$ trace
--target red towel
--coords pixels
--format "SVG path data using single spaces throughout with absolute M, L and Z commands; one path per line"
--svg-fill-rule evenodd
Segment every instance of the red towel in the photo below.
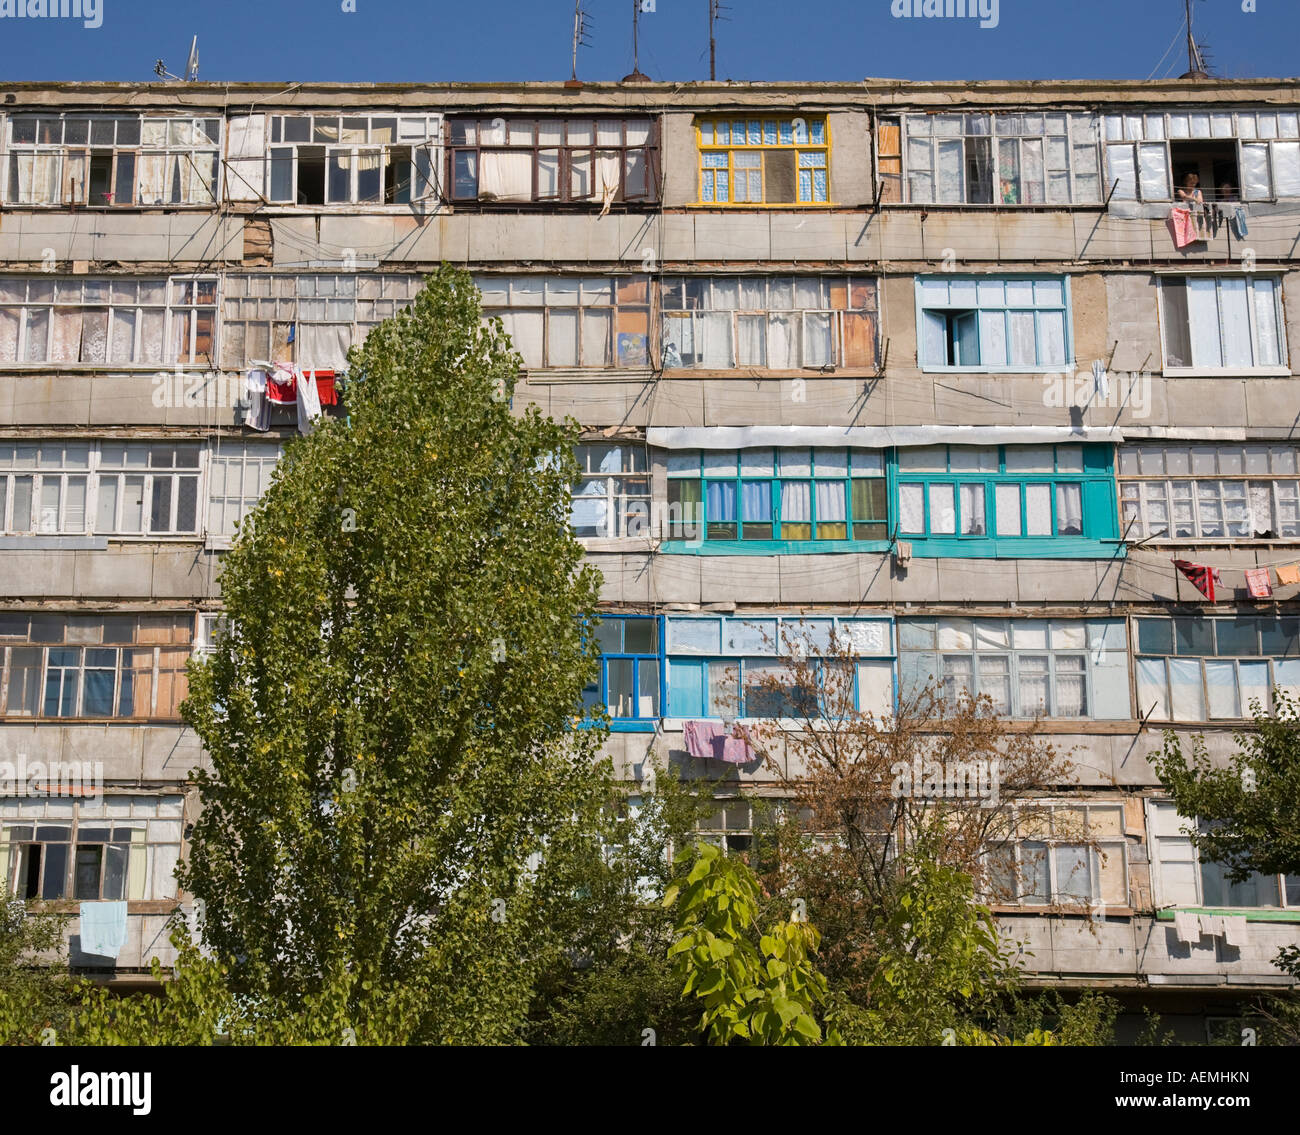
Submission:
M 1216 602 L 1215 585 L 1221 582 L 1218 571 L 1207 566 L 1184 560 L 1174 559 L 1173 564 L 1210 602 Z
M 333 371 L 318 370 L 313 372 L 315 376 L 320 402 L 322 406 L 339 404 L 339 400 L 335 376 Z
M 289 404 L 296 403 L 296 384 L 292 369 L 286 367 L 282 364 L 267 372 L 268 377 L 267 386 L 267 397 L 269 401 L 281 404 Z

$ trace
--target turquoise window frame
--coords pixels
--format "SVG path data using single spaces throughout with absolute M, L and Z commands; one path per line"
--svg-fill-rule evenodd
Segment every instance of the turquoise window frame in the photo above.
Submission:
M 1015 446 L 998 446 L 998 471 L 902 471 L 896 458 L 888 464 L 889 506 L 897 539 L 912 543 L 913 557 L 995 558 L 1124 558 L 1127 548 L 1120 540 L 1114 447 L 1107 443 L 1064 443 L 1082 445 L 1083 471 L 1059 470 L 1059 454 L 1054 452 L 1054 473 L 1006 472 L 1006 452 Z M 1019 485 L 1022 527 L 1026 513 L 1025 487 L 1030 484 L 1050 484 L 1053 535 L 996 535 L 996 486 Z M 1080 535 L 1057 535 L 1057 484 L 1079 484 L 1082 531 Z M 985 534 L 961 534 L 960 485 L 983 484 Z M 930 489 L 931 484 L 953 485 L 955 533 L 934 533 L 931 528 Z M 919 533 L 902 531 L 900 491 L 903 484 L 922 484 L 925 531 Z M 945 461 L 951 470 L 951 446 Z
M 754 475 L 741 472 L 741 451 L 736 451 L 736 474 L 712 475 L 704 468 L 704 452 L 699 452 L 699 474 L 670 473 L 667 481 L 694 481 L 700 485 L 699 538 L 673 536 L 664 541 L 660 550 L 667 554 L 734 555 L 807 554 L 888 550 L 891 540 L 889 473 L 892 450 L 860 450 L 832 447 L 779 447 L 772 449 L 774 473 Z M 782 485 L 786 482 L 808 482 L 811 535 L 808 539 L 782 538 Z M 823 538 L 818 535 L 819 524 L 839 521 L 822 522 L 818 517 L 816 485 L 820 483 L 841 483 L 845 494 L 845 538 Z M 771 537 L 744 540 L 744 485 L 757 483 L 767 485 L 770 521 L 749 521 L 770 526 Z M 858 481 L 880 481 L 884 494 L 884 516 L 856 521 L 853 515 L 853 482 Z M 734 520 L 713 521 L 709 514 L 710 484 L 731 484 Z M 818 475 L 816 461 L 818 455 L 832 453 L 844 458 L 845 475 Z M 854 476 L 854 454 L 876 454 L 881 472 Z M 854 539 L 854 523 L 881 525 L 884 533 L 876 539 Z M 809 472 L 783 474 L 782 465 L 785 455 L 805 457 Z M 710 538 L 710 523 L 734 523 L 738 534 L 733 538 Z
M 884 651 L 856 654 L 853 676 L 853 695 L 855 707 L 860 705 L 862 692 L 856 663 L 869 662 L 888 663 L 891 671 L 891 707 L 897 707 L 899 694 L 898 645 L 894 618 L 887 616 L 784 615 L 776 613 L 720 616 L 664 616 L 659 640 L 665 663 L 661 670 L 662 686 L 661 713 L 666 720 L 722 720 L 719 716 L 708 713 L 710 699 L 709 678 L 710 664 L 720 663 L 736 667 L 736 687 L 738 695 L 737 719 L 762 720 L 747 716 L 744 701 L 746 667 L 750 665 L 781 665 L 790 663 L 790 656 L 775 651 L 759 654 L 751 649 L 729 652 L 720 649 L 690 652 L 672 649 L 669 644 L 669 619 L 688 621 L 701 626 L 712 624 L 718 628 L 719 648 L 723 645 L 722 632 L 725 622 L 775 622 L 778 628 L 776 641 L 780 643 L 780 628 L 786 623 L 796 626 L 805 619 L 830 621 L 837 631 L 846 623 L 867 622 L 881 625 L 885 629 L 886 642 Z M 819 691 L 822 687 L 822 661 L 814 655 L 810 660 L 816 663 Z M 689 676 L 688 681 L 675 685 L 674 671 Z M 679 699 L 688 696 L 697 698 L 690 704 L 683 704 Z
M 917 275 L 914 282 L 916 343 L 918 366 L 923 373 L 1034 373 L 1072 370 L 1074 354 L 1072 323 L 1072 296 L 1069 276 L 1039 273 L 986 276 L 955 274 Z M 1009 312 L 1032 312 L 1035 316 L 1035 364 L 984 363 L 980 313 L 993 311 Z M 981 361 L 973 365 L 934 362 L 926 356 L 926 311 L 969 311 L 975 313 L 974 328 Z M 978 284 L 1019 282 L 1060 284 L 1062 291 L 1062 305 L 1033 303 L 1027 307 L 1008 303 L 981 305 L 978 295 Z M 940 282 L 949 283 L 972 283 L 976 288 L 975 304 L 927 306 L 924 296 L 925 283 Z M 1064 358 L 1059 362 L 1044 361 L 1038 313 L 1058 311 L 1063 315 Z M 1003 338 L 1009 352 L 1011 342 L 1009 322 Z
M 599 656 L 599 670 L 596 682 L 596 701 L 587 706 L 592 710 L 604 707 L 610 714 L 610 732 L 654 732 L 663 712 L 665 695 L 664 628 L 661 617 L 653 615 L 613 614 L 597 615 L 600 622 L 646 622 L 654 624 L 656 649 L 652 652 L 630 652 L 623 650 L 607 653 L 601 652 Z M 643 664 L 652 663 L 656 666 L 656 703 L 658 712 L 652 716 L 641 716 L 639 709 L 630 717 L 615 717 L 609 709 L 609 664 L 613 661 L 631 661 L 633 666 L 634 705 L 640 700 L 640 669 Z

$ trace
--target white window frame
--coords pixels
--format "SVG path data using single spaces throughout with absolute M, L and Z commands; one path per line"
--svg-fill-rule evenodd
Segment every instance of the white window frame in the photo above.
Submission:
M 1163 272 L 1157 274 L 1157 293 L 1162 373 L 1167 377 L 1191 377 L 1202 376 L 1223 377 L 1290 376 L 1285 299 L 1283 292 L 1284 283 L 1282 275 L 1224 272 L 1211 273 Z M 1166 337 L 1169 316 L 1166 309 L 1164 284 L 1169 280 L 1214 279 L 1216 283 L 1216 306 L 1219 316 L 1219 336 L 1221 345 L 1224 339 L 1222 292 L 1219 282 L 1225 279 L 1246 279 L 1252 358 L 1259 358 L 1259 334 L 1255 280 L 1265 277 L 1274 283 L 1274 299 L 1280 363 L 1276 365 L 1255 365 L 1244 367 L 1197 365 L 1182 367 L 1168 365 Z
M 586 461 L 598 466 L 590 471 L 580 470 L 580 479 L 570 496 L 574 506 L 581 502 L 601 501 L 605 508 L 604 531 L 592 535 L 582 534 L 577 537 L 583 541 L 651 537 L 652 503 L 652 475 L 645 446 L 641 442 L 605 443 L 592 440 L 579 442 L 575 452 L 581 467 L 585 458 L 593 459 L 602 451 L 622 450 L 622 459 L 619 470 L 603 472 L 597 467 L 604 462 Z M 578 493 L 578 487 L 585 483 L 597 488 L 600 481 L 605 481 L 603 493 Z M 639 482 L 643 491 L 632 492 L 628 482 Z M 629 531 L 635 520 L 639 522 L 639 531 Z
M 1165 472 L 1165 451 L 1187 454 L 1188 445 L 1131 445 L 1121 447 L 1118 457 L 1118 479 L 1121 531 L 1127 539 L 1161 543 L 1210 542 L 1240 543 L 1246 541 L 1292 542 L 1300 539 L 1300 448 L 1262 443 L 1251 445 L 1196 445 L 1192 449 L 1214 451 L 1216 472 L 1191 472 L 1183 474 Z M 1223 486 L 1238 483 L 1245 486 L 1245 514 L 1252 531 L 1245 534 L 1231 532 Z M 1222 536 L 1204 534 L 1201 513 L 1202 486 L 1215 486 L 1222 510 Z M 1258 524 L 1254 517 L 1255 488 L 1267 488 L 1272 510 L 1269 519 L 1274 536 L 1256 535 Z M 1173 509 L 1175 500 L 1191 502 L 1191 531 L 1178 534 Z M 1153 533 L 1154 523 L 1148 514 L 1151 507 L 1163 502 L 1168 520 L 1164 533 Z M 1263 473 L 1245 471 L 1251 450 L 1260 450 L 1270 469 Z M 1149 457 L 1144 451 L 1159 451 L 1162 472 L 1142 473 L 1140 463 Z M 1218 467 L 1229 452 L 1240 458 L 1241 472 L 1222 472 Z M 1191 498 L 1175 497 L 1175 486 L 1187 486 Z M 1125 471 L 1124 465 L 1132 462 L 1137 471 Z
M 999 852 L 1010 852 L 1015 872 L 1015 882 L 1018 889 L 1026 881 L 1023 866 L 1024 844 L 1034 844 L 1043 846 L 1047 866 L 1049 894 L 1040 901 L 1027 901 L 1022 893 L 1011 897 L 997 895 L 989 888 L 990 899 L 996 906 L 1035 910 L 1068 907 L 1127 909 L 1131 904 L 1124 805 L 1122 801 L 1055 799 L 1027 802 L 1015 805 L 1016 836 L 999 847 L 984 850 L 982 856 L 991 881 L 993 870 L 989 865 Z M 1055 848 L 1082 848 L 1087 850 L 1088 898 L 1084 901 L 1063 892 L 1054 852 Z M 1029 835 L 1020 834 L 1025 812 L 1048 812 L 1053 817 L 1056 812 L 1084 812 L 1087 834 L 1068 831 L 1058 837 L 1050 830 Z M 1117 857 L 1119 877 L 1123 882 L 1124 895 L 1122 903 L 1106 904 L 1103 895 L 1103 870 L 1111 870 L 1111 856 Z M 1095 810 L 1119 814 L 1119 834 L 1096 834 L 1091 816 Z M 1078 842 L 1081 834 L 1088 842 Z
M 1157 813 L 1173 813 L 1175 820 L 1181 820 L 1180 833 L 1186 833 L 1193 822 L 1177 813 L 1174 801 L 1158 797 L 1148 797 L 1145 802 L 1150 862 L 1152 866 L 1153 899 L 1156 909 L 1181 908 L 1205 908 L 1203 866 L 1199 850 L 1192 844 L 1190 834 L 1168 835 L 1157 834 Z M 1166 886 L 1164 875 L 1166 863 L 1189 862 L 1193 865 L 1194 902 L 1177 902 L 1172 895 L 1173 885 Z M 1300 902 L 1289 904 L 1287 900 L 1286 883 L 1287 875 L 1272 875 L 1281 905 L 1261 906 L 1212 907 L 1211 909 L 1227 909 L 1243 911 L 1293 911 L 1300 914 Z M 1167 860 L 1162 850 L 1162 841 L 1178 840 L 1189 855 L 1189 859 Z
M 302 111 L 267 115 L 265 187 L 267 199 L 273 206 L 311 210 L 354 206 L 369 209 L 409 209 L 414 205 L 438 199 L 444 118 L 441 114 L 361 111 L 333 111 Z M 299 182 L 299 150 L 302 146 L 324 150 L 323 201 L 319 204 L 299 204 L 296 195 Z M 411 196 L 408 202 L 386 202 L 387 189 L 383 179 L 385 150 L 409 150 Z M 379 199 L 375 201 L 358 201 L 359 157 L 379 157 L 380 182 Z M 318 118 L 325 129 L 331 120 L 340 138 L 343 120 L 365 121 L 366 141 L 315 140 Z M 331 161 L 340 155 L 350 162 L 349 195 L 346 201 L 329 200 Z M 288 150 L 290 186 L 296 197 L 274 196 L 273 179 L 277 161 L 287 160 L 279 153 Z M 309 122 L 309 140 L 287 142 L 283 140 L 284 120 L 305 119 Z M 376 120 L 393 120 L 395 137 L 387 142 L 373 139 Z M 273 141 L 278 125 L 282 140 Z M 428 163 L 422 171 L 420 152 Z

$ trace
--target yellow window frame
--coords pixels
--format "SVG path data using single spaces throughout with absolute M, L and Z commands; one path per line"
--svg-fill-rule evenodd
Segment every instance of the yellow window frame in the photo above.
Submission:
M 807 116 L 797 115 L 772 119 L 765 115 L 757 121 L 775 121 L 778 125 L 778 138 L 780 123 L 802 119 L 806 122 L 820 122 L 823 126 L 824 143 L 799 142 L 717 143 L 704 141 L 704 123 L 710 124 L 710 137 L 716 133 L 715 124 L 721 122 L 731 124 L 742 119 L 721 115 L 698 118 L 695 123 L 697 151 L 697 204 L 708 207 L 780 209 L 799 208 L 833 208 L 830 190 L 830 154 L 832 145 L 831 128 L 828 116 Z M 736 182 L 733 152 L 761 153 L 765 151 L 795 152 L 795 191 L 798 192 L 799 158 L 800 153 L 821 153 L 825 159 L 824 169 L 827 181 L 827 201 L 788 201 L 770 202 L 766 200 L 768 190 L 766 168 L 762 169 L 762 201 L 736 201 L 732 198 Z M 703 160 L 705 153 L 725 153 L 729 156 L 726 170 L 728 181 L 728 197 L 726 201 L 704 200 L 704 176 L 707 171 Z M 754 120 L 746 113 L 743 119 L 746 123 Z M 712 168 L 712 172 L 722 172 L 721 166 Z

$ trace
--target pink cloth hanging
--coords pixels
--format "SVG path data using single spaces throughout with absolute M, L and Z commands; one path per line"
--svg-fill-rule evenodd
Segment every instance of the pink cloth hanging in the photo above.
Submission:
M 1170 210 L 1169 224 L 1176 247 L 1181 249 L 1187 245 L 1201 239 L 1197 234 L 1190 210 L 1186 208 L 1175 206 Z
M 687 721 L 684 726 L 684 740 L 688 753 L 697 759 L 715 759 L 715 742 L 722 742 L 721 728 L 715 723 L 707 721 Z
M 747 727 L 740 725 L 736 725 L 733 731 L 735 735 L 728 735 L 723 738 L 721 758 L 724 762 L 735 764 L 747 764 L 756 759 L 757 754 L 751 743 Z

